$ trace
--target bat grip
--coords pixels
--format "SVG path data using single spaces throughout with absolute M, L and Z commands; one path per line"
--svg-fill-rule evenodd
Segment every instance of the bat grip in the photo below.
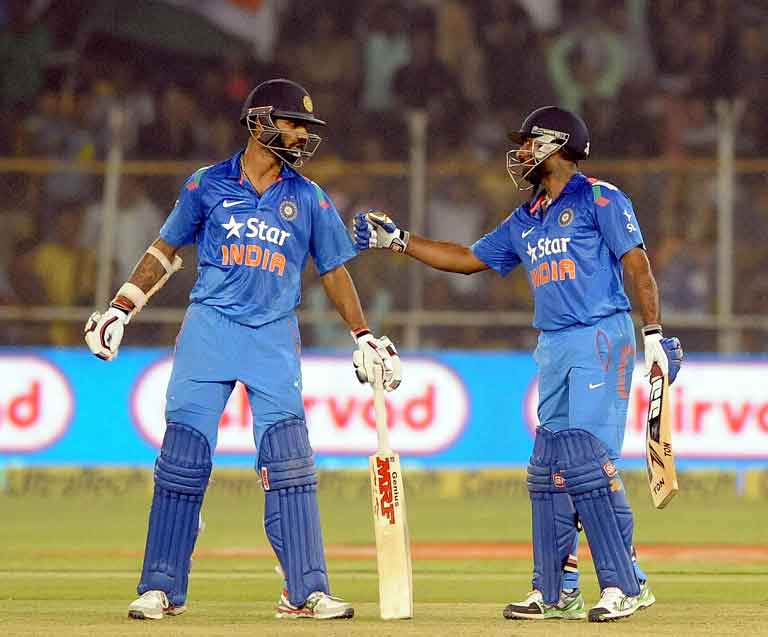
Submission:
M 374 380 L 373 385 L 375 418 L 378 441 L 378 449 L 381 451 L 391 451 L 387 419 L 386 403 L 384 397 L 383 370 L 380 365 L 374 365 Z

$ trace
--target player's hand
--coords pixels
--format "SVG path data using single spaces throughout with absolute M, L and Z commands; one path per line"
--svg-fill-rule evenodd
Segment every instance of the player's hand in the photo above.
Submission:
M 682 364 L 683 352 L 680 342 L 676 337 L 668 338 L 663 337 L 661 325 L 648 325 L 643 328 L 645 364 L 646 368 L 646 375 L 650 375 L 653 364 L 658 364 L 663 374 L 667 376 L 669 384 L 673 383 Z
M 371 248 L 387 248 L 396 252 L 405 253 L 408 244 L 410 233 L 397 227 L 390 217 L 382 211 L 371 210 L 365 213 L 358 213 L 353 220 L 352 232 L 356 246 L 360 250 L 365 250 Z
M 670 385 L 673 383 L 681 367 L 684 354 L 683 349 L 679 340 L 677 337 L 671 337 L 667 338 L 663 338 L 661 342 L 669 363 L 668 380 Z
M 130 314 L 126 311 L 113 305 L 104 313 L 95 312 L 91 315 L 86 323 L 84 330 L 85 341 L 92 353 L 103 360 L 112 361 L 117 355 L 119 346 L 123 336 L 125 326 L 128 322 Z
M 376 365 L 380 365 L 383 371 L 383 383 L 386 391 L 393 391 L 400 385 L 402 378 L 402 370 L 400 358 L 394 345 L 387 336 L 376 338 L 367 330 L 353 334 L 359 348 L 353 354 L 353 363 L 356 375 L 360 382 L 374 384 L 374 370 Z

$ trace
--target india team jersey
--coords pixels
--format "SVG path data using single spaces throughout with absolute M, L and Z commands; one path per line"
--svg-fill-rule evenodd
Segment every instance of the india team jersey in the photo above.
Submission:
M 593 325 L 601 318 L 630 309 L 630 303 L 624 290 L 621 257 L 632 248 L 645 245 L 630 199 L 614 185 L 576 173 L 569 181 L 560 195 L 544 213 L 541 196 L 520 206 L 496 228 L 476 242 L 471 248 L 476 257 L 504 276 L 521 262 L 527 271 L 534 298 L 534 326 L 542 330 L 557 330 L 578 324 Z
M 286 165 L 282 167 L 279 177 L 261 196 L 241 177 L 240 152 L 231 158 L 213 166 L 199 169 L 187 180 L 173 209 L 160 231 L 160 238 L 176 247 L 196 242 L 198 257 L 198 278 L 190 296 L 191 301 L 213 307 L 238 323 L 256 327 L 293 313 L 301 298 L 300 280 L 307 258 L 311 254 L 319 274 L 325 274 L 356 256 L 356 249 L 334 205 L 319 186 Z

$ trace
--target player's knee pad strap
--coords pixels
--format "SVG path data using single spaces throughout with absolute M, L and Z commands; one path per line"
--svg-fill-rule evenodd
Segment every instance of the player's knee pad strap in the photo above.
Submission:
M 265 491 L 317 483 L 313 452 L 309 441 L 307 427 L 302 419 L 292 419 L 279 422 L 269 427 L 262 437 L 259 454 L 258 465 Z
M 289 599 L 292 604 L 300 606 L 313 591 L 329 592 L 317 498 L 317 478 L 314 467 L 314 460 L 304 421 L 296 419 L 281 422 L 270 427 L 262 438 L 258 462 L 265 491 L 265 516 L 264 521 L 266 534 L 279 560 L 285 576 Z
M 532 508 L 534 563 L 533 588 L 541 591 L 545 602 L 552 605 L 559 600 L 562 585 L 563 571 L 577 532 L 574 508 L 570 499 L 560 483 L 555 463 L 556 443 L 553 433 L 545 429 L 539 429 L 528 469 L 528 487 Z
M 196 430 L 186 426 L 171 423 L 167 427 L 160 454 L 155 466 L 155 484 L 142 574 L 138 589 L 139 594 L 152 590 L 163 590 L 174 605 L 185 603 L 191 556 L 198 533 L 200 511 L 212 468 L 210 449 L 206 437 Z
M 565 487 L 572 499 L 587 536 L 601 588 L 618 587 L 627 595 L 639 595 L 639 585 L 631 559 L 633 522 L 632 515 L 619 474 L 602 443 L 594 436 L 583 430 L 566 430 L 558 433 L 560 448 L 560 472 L 564 480 Z

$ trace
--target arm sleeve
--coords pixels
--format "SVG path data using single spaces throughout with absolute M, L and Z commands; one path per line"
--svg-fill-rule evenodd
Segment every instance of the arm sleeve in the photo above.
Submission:
M 311 208 L 312 212 L 312 226 L 309 249 L 319 274 L 322 275 L 338 267 L 356 256 L 357 251 L 347 230 L 337 210 L 331 200 L 323 190 L 311 181 L 314 192 Z
M 194 242 L 199 228 L 205 219 L 202 207 L 199 189 L 203 168 L 189 178 L 181 189 L 179 196 L 172 210 L 160 230 L 160 238 L 172 246 L 180 247 Z
M 474 243 L 470 248 L 476 257 L 503 276 L 507 275 L 514 267 L 521 263 L 521 259 L 514 250 L 511 240 L 511 215 L 501 223 L 501 224 Z
M 602 184 L 600 196 L 596 197 L 594 209 L 598 228 L 612 253 L 619 259 L 631 249 L 638 246 L 645 248 L 643 237 L 631 202 L 625 194 L 617 189 L 612 190 Z

